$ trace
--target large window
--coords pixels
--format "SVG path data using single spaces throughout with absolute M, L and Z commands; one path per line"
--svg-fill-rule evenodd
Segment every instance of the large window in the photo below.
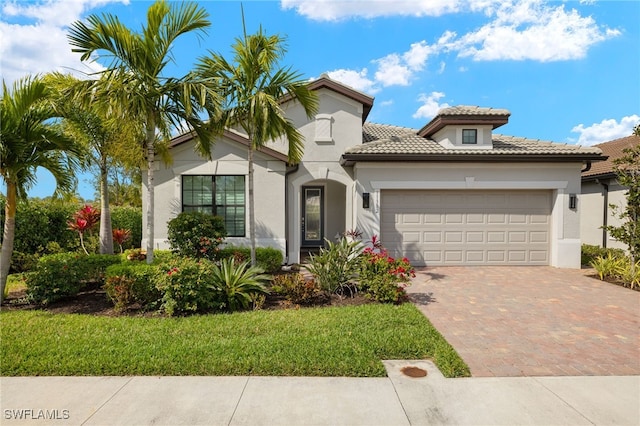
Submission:
M 219 216 L 223 218 L 228 236 L 237 237 L 245 237 L 245 176 L 195 176 L 183 175 L 182 180 L 182 211 L 197 211 Z
M 462 132 L 462 144 L 477 144 L 477 129 L 463 129 Z

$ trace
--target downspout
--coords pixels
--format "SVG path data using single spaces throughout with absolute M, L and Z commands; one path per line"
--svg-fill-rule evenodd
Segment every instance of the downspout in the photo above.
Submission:
M 581 170 L 581 174 L 582 173 L 586 172 L 590 170 L 592 166 L 592 162 L 590 161 L 586 161 L 585 168 Z
M 289 185 L 288 187 L 289 179 L 289 175 L 298 171 L 299 168 L 299 164 L 296 164 L 290 169 L 285 172 L 285 249 L 286 253 L 285 260 L 285 264 L 289 264 L 289 210 Z
M 603 218 L 602 222 L 603 224 L 602 229 L 603 227 L 602 240 L 602 247 L 607 249 L 607 230 L 606 228 L 608 224 L 608 201 L 609 185 L 602 182 L 600 183 L 602 187 L 603 197 Z

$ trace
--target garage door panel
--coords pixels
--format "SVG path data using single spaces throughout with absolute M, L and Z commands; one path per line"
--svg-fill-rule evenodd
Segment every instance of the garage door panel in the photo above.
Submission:
M 469 231 L 467 232 L 466 233 L 466 242 L 469 243 L 485 243 L 485 232 L 481 231 Z
M 500 191 L 496 190 L 456 191 L 389 190 L 382 191 L 381 212 L 382 241 L 390 251 L 409 258 L 415 265 L 470 264 L 549 264 L 551 191 Z
M 431 231 L 427 232 L 423 232 L 423 238 L 422 242 L 425 243 L 440 243 L 443 241 L 442 237 L 442 233 L 439 231 Z

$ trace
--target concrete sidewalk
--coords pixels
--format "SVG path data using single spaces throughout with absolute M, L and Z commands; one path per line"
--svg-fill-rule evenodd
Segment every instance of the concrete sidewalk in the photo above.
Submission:
M 1 377 L 1 424 L 6 425 L 34 424 L 41 425 L 282 425 L 340 425 L 515 424 L 576 425 L 581 424 L 640 425 L 640 376 L 524 377 L 445 379 L 430 361 L 385 361 L 389 378 L 276 377 Z M 403 375 L 401 368 L 413 365 L 428 372 L 426 377 L 414 378 Z

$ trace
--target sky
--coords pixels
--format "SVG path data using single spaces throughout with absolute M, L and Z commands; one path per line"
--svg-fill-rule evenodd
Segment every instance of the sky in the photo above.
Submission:
M 508 109 L 512 113 L 508 124 L 496 130 L 502 134 L 588 146 L 630 135 L 634 126 L 640 124 L 640 1 L 446 0 L 340 0 L 243 1 L 247 33 L 255 33 L 261 26 L 266 33 L 286 36 L 288 52 L 281 64 L 299 71 L 306 80 L 325 74 L 376 98 L 368 121 L 419 129 L 431 120 L 440 108 L 459 104 Z M 101 70 L 109 63 L 102 61 L 82 63 L 67 42 L 68 26 L 93 14 L 112 13 L 135 32 L 141 30 L 150 1 L 122 0 L 45 0 L 23 1 L 2 0 L 0 10 L 0 74 L 7 85 L 27 75 L 54 71 L 69 72 L 82 77 Z M 174 45 L 174 62 L 167 69 L 167 76 L 180 77 L 190 70 L 199 58 L 216 51 L 231 59 L 231 45 L 243 32 L 240 1 L 197 1 L 209 13 L 211 26 L 205 35 L 186 34 Z M 29 191 L 31 196 L 45 197 L 53 193 L 52 177 L 40 172 L 37 184 Z M 94 191 L 85 175 L 80 179 L 79 192 L 84 199 L 94 199 Z

